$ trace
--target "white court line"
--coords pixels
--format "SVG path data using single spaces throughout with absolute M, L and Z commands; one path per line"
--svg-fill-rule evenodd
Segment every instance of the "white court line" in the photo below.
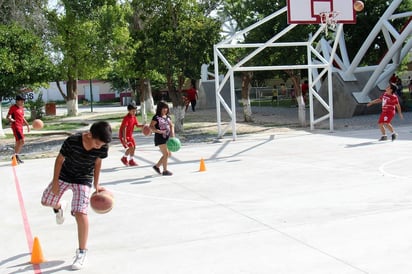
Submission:
M 412 159 L 412 157 L 403 157 L 405 158 L 400 158 L 383 163 L 379 168 L 379 171 L 385 176 L 387 176 L 396 178 L 401 179 L 412 179 L 412 176 L 405 176 L 397 175 L 393 173 L 387 172 L 386 169 L 387 166 L 392 164 L 398 162 L 402 161 L 406 159 Z

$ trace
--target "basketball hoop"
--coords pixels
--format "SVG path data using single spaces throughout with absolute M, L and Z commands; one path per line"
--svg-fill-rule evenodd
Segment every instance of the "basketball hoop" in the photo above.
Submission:
M 340 13 L 335 11 L 331 11 L 329 12 L 323 12 L 319 13 L 321 24 L 325 29 L 325 34 L 328 35 L 328 29 L 334 30 L 336 29 L 337 21 L 337 17 L 339 14 Z

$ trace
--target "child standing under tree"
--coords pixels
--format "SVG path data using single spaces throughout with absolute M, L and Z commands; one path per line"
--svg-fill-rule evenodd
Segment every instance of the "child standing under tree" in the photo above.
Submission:
M 136 116 L 136 111 L 137 107 L 136 107 L 135 103 L 130 103 L 127 107 L 128 113 L 123 119 L 119 131 L 119 138 L 123 146 L 126 150 L 124 155 L 121 159 L 122 163 L 127 166 L 137 166 L 138 164 L 134 161 L 134 157 L 136 145 L 135 140 L 133 136 L 133 131 L 135 126 L 138 127 L 142 127 L 142 125 L 139 125 Z
M 77 270 L 83 267 L 86 255 L 89 226 L 88 217 L 88 208 L 92 182 L 96 191 L 101 191 L 105 189 L 99 185 L 99 177 L 102 163 L 102 159 L 108 157 L 108 145 L 112 139 L 112 131 L 110 125 L 104 121 L 93 123 L 89 131 L 73 135 L 67 138 L 62 145 L 59 153 L 55 160 L 53 177 L 51 182 L 47 187 L 43 193 L 41 201 L 42 205 L 52 207 L 55 214 L 57 224 L 61 224 L 65 221 L 63 214 L 66 203 L 60 200 L 62 196 L 68 189 L 72 190 L 73 194 L 71 205 L 71 213 L 75 218 L 77 224 L 78 240 L 78 246 L 75 259 L 72 265 L 72 270 Z
M 23 96 L 17 95 L 16 98 L 16 103 L 10 107 L 6 117 L 10 122 L 12 131 L 15 138 L 14 156 L 19 164 L 24 163 L 20 158 L 19 155 L 24 144 L 24 140 L 23 125 L 27 125 L 27 131 L 30 132 L 30 127 L 28 123 L 24 117 L 24 105 L 25 99 Z
M 391 83 L 390 83 L 383 94 L 378 98 L 372 101 L 367 104 L 368 107 L 374 104 L 382 103 L 382 111 L 378 121 L 379 128 L 382 134 L 382 135 L 379 141 L 383 141 L 387 140 L 387 137 L 385 129 L 386 127 L 391 133 L 391 138 L 393 142 L 398 136 L 391 124 L 392 119 L 395 116 L 396 108 L 401 119 L 403 119 L 403 115 L 401 109 L 398 98 L 395 93 L 397 89 L 397 86 Z
M 170 137 L 174 137 L 174 126 L 171 119 L 169 115 L 169 106 L 164 102 L 159 102 L 156 109 L 156 113 L 153 117 L 150 126 L 151 130 L 155 133 L 154 136 L 154 140 L 155 146 L 158 146 L 162 154 L 161 158 L 159 160 L 153 168 L 158 174 L 162 174 L 164 176 L 170 176 L 173 174 L 167 169 L 168 165 L 168 159 L 172 153 L 168 149 L 166 144 L 169 138 Z M 163 168 L 163 172 L 160 171 L 161 164 Z

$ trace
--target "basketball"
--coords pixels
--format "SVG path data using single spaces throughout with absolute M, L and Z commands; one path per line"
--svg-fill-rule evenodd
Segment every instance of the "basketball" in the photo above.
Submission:
M 44 125 L 42 120 L 38 119 L 34 119 L 36 120 L 33 120 L 32 125 L 33 129 L 37 129 L 35 130 L 43 128 Z
M 90 199 L 90 203 L 91 207 L 95 212 L 99 214 L 103 214 L 107 213 L 112 210 L 114 202 L 113 194 L 109 191 L 108 190 L 105 190 L 97 192 L 96 191 L 91 195 Z
M 355 1 L 354 4 L 354 10 L 358 12 L 362 11 L 364 8 L 364 3 L 361 1 Z
M 180 149 L 181 145 L 181 143 L 179 139 L 175 137 L 171 137 L 173 138 L 169 138 L 166 144 L 167 144 L 167 146 L 168 150 L 172 152 L 176 152 Z
M 152 132 L 149 125 L 145 124 L 142 128 L 142 132 L 144 136 L 148 136 L 152 134 Z

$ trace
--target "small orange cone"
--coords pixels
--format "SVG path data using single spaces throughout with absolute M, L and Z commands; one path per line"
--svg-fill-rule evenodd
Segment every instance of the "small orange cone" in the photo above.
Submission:
M 39 264 L 45 262 L 41 248 L 38 238 L 39 237 L 35 237 L 34 240 L 31 257 L 31 261 L 29 261 L 33 264 Z
M 12 157 L 12 161 L 11 165 L 13 166 L 17 166 L 18 165 L 17 162 L 16 155 L 13 155 Z
M 207 171 L 206 170 L 205 163 L 203 158 L 202 157 L 200 161 L 200 165 L 199 172 Z

